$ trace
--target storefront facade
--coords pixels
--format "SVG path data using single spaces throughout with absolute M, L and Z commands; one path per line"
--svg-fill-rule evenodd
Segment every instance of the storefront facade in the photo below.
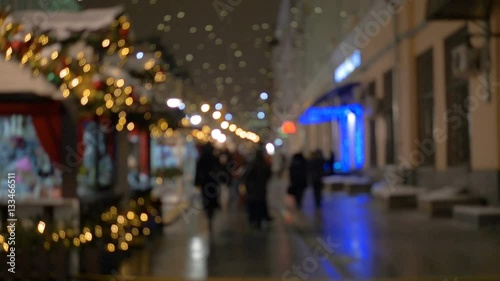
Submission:
M 500 155 L 499 126 L 500 102 L 495 92 L 500 76 L 498 71 L 500 42 L 494 37 L 490 38 L 491 76 L 490 90 L 482 67 L 473 73 L 464 71 L 457 65 L 466 57 L 465 64 L 469 64 L 467 56 L 475 53 L 464 47 L 472 44 L 473 49 L 483 50 L 485 43 L 480 24 L 466 23 L 462 20 L 450 21 L 431 21 L 427 19 L 427 1 L 376 1 L 375 6 L 361 17 L 331 54 L 330 59 L 317 73 L 313 83 L 305 84 L 302 96 L 303 112 L 317 99 L 325 94 L 324 88 L 334 89 L 353 82 L 363 84 L 363 92 L 356 96 L 356 103 L 363 104 L 364 110 L 365 160 L 363 170 L 380 179 L 397 182 L 405 178 L 416 185 L 434 188 L 450 185 L 465 185 L 471 193 L 482 196 L 492 203 L 500 203 Z M 327 154 L 329 150 L 319 146 L 326 132 L 318 128 L 326 125 L 318 124 L 304 129 L 305 135 L 301 147 L 305 150 L 320 148 Z M 336 73 L 347 58 L 356 52 L 361 52 L 361 63 L 338 78 Z M 500 7 L 494 7 L 491 16 L 491 28 L 493 32 L 499 32 Z M 334 148 L 344 141 L 331 132 L 333 137 L 330 148 Z M 333 17 L 338 11 L 322 11 Z M 315 20 L 308 20 L 304 24 L 313 24 Z M 467 65 L 469 71 L 474 65 Z

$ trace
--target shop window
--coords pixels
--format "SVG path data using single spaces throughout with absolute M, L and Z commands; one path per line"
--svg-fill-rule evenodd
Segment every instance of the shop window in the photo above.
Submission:
M 0 198 L 6 198 L 9 194 L 8 192 L 7 173 L 15 173 L 16 183 L 16 198 L 61 198 L 62 176 L 62 172 L 54 166 L 51 157 L 43 145 L 45 143 L 50 142 L 50 139 L 41 139 L 44 135 L 39 135 L 39 132 L 44 133 L 46 129 L 50 127 L 50 118 L 39 118 L 39 116 L 33 117 L 29 115 L 15 114 L 17 115 L 0 115 L 0 174 L 5 176 L 0 182 Z
M 430 166 L 434 165 L 435 159 L 435 145 L 433 137 L 434 109 L 434 93 L 433 89 L 434 85 L 433 74 L 434 76 L 433 67 L 433 50 L 430 49 L 417 57 L 416 65 L 417 67 L 417 86 L 418 108 L 418 133 L 419 149 L 424 157 L 421 164 L 423 166 Z
M 181 174 L 181 170 L 182 158 L 180 157 L 182 154 L 182 147 L 178 145 L 176 138 L 170 137 L 161 137 L 157 138 L 151 138 L 151 167 L 152 175 L 159 178 L 166 178 L 171 179 Z
M 110 148 L 109 144 L 111 140 L 111 131 L 107 126 L 103 126 L 106 122 L 95 120 L 82 120 L 80 124 L 82 131 L 82 161 L 77 178 L 77 180 L 80 188 L 85 188 L 80 191 L 94 191 L 110 190 L 113 183 L 113 158 L 110 152 Z
M 149 175 L 150 158 L 149 151 L 150 145 L 149 132 L 141 129 L 136 129 L 128 133 L 129 153 L 127 160 L 128 168 L 128 179 L 129 187 L 134 191 L 141 191 L 148 190 L 152 185 Z
M 369 120 L 370 140 L 370 165 L 373 167 L 377 167 L 377 155 L 376 134 L 376 120 L 373 118 Z M 371 82 L 368 86 L 368 96 L 373 99 L 376 99 L 376 86 L 375 82 Z
M 395 164 L 395 156 L 394 152 L 395 148 L 394 137 L 394 132 L 393 109 L 393 74 L 392 70 L 387 71 L 383 76 L 384 86 L 384 111 L 386 126 L 387 133 L 386 142 L 386 164 Z
M 467 28 L 464 27 L 446 39 L 445 44 L 446 85 L 447 111 L 447 121 L 448 143 L 447 147 L 448 163 L 451 166 L 461 166 L 470 164 L 470 143 L 469 120 L 469 111 L 466 103 L 469 93 L 469 87 L 467 79 L 460 77 L 454 76 L 451 68 L 452 52 L 454 48 L 463 44 L 467 44 L 468 40 L 468 35 Z

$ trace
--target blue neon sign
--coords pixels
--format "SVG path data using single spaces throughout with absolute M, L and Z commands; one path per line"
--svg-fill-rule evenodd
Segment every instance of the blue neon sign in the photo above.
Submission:
M 344 80 L 358 68 L 360 67 L 362 63 L 361 52 L 358 50 L 356 50 L 348 57 L 337 67 L 335 71 L 334 78 L 335 82 L 338 83 L 342 82 Z
M 349 172 L 353 169 L 362 169 L 365 162 L 365 142 L 363 118 L 364 114 L 364 108 L 359 104 L 348 104 L 350 105 L 325 107 L 310 107 L 303 115 L 299 117 L 299 124 L 306 125 L 318 124 L 326 122 L 337 121 L 339 128 L 340 149 L 338 161 L 335 165 L 335 169 L 342 172 Z
M 306 110 L 299 118 L 299 123 L 305 125 L 319 124 L 325 122 L 336 121 L 341 117 L 351 112 L 358 116 L 362 116 L 364 112 L 363 107 L 359 104 L 352 104 L 348 105 L 341 106 L 319 107 L 312 107 Z

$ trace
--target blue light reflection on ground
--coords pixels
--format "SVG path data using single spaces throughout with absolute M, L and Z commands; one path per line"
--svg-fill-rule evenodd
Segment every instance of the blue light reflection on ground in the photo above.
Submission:
M 341 267 L 344 274 L 354 274 L 357 276 L 368 277 L 373 275 L 374 271 L 372 267 L 374 255 L 371 243 L 373 243 L 371 235 L 373 234 L 373 224 L 367 211 L 363 206 L 371 202 L 372 198 L 367 195 L 360 195 L 353 197 L 346 197 L 342 194 L 336 194 L 325 198 L 323 209 L 330 212 L 321 214 L 324 227 L 321 234 L 324 239 L 329 239 L 340 246 L 335 249 L 334 258 L 334 263 L 337 267 Z

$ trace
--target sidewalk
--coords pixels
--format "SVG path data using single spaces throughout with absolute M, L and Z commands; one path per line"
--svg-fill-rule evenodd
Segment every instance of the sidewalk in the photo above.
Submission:
M 267 230 L 257 231 L 248 226 L 244 210 L 221 211 L 216 218 L 212 238 L 208 235 L 206 222 L 202 212 L 179 219 L 165 228 L 163 236 L 158 237 L 148 248 L 136 253 L 124 263 L 120 271 L 123 275 L 174 279 L 202 280 L 215 278 L 276 280 L 415 280 L 416 276 L 421 280 L 474 280 L 465 277 L 490 276 L 483 280 L 494 280 L 500 273 L 500 232 L 478 231 L 446 219 L 429 219 L 416 211 L 387 212 L 371 196 L 365 195 L 350 197 L 341 193 L 326 193 L 323 208 L 319 213 L 315 210 L 310 189 L 305 195 L 303 212 L 288 212 L 283 203 L 285 183 L 273 179 L 270 189 L 270 208 L 275 220 Z M 318 259 L 317 248 L 325 244 L 330 245 L 330 251 L 325 260 Z
M 340 245 L 330 260 L 336 269 L 347 279 L 358 279 L 416 277 L 438 277 L 434 280 L 452 280 L 456 277 L 473 276 L 497 276 L 500 281 L 500 230 L 479 231 L 456 222 L 451 219 L 431 219 L 416 210 L 404 211 L 387 211 L 369 195 L 361 195 L 350 197 L 343 193 L 325 193 L 323 209 L 319 212 L 315 212 L 311 192 L 305 197 L 304 215 L 309 223 L 307 227 L 325 239 L 329 239 Z
M 280 214 L 281 208 L 280 204 L 270 204 L 271 212 L 275 219 L 269 228 L 260 231 L 250 228 L 247 223 L 245 210 L 236 210 L 222 211 L 217 214 L 214 226 L 214 232 L 210 238 L 207 232 L 207 223 L 202 212 L 187 216 L 182 216 L 173 224 L 165 228 L 163 236 L 159 237 L 147 248 L 135 254 L 122 265 L 120 272 L 123 276 L 139 276 L 195 280 L 204 280 L 208 278 L 272 278 L 281 280 L 284 273 L 290 270 L 312 254 L 309 249 L 295 229 L 283 221 Z M 335 277 L 321 268 L 309 276 L 314 279 L 329 279 Z M 271 192 L 280 192 L 282 186 L 275 182 Z

